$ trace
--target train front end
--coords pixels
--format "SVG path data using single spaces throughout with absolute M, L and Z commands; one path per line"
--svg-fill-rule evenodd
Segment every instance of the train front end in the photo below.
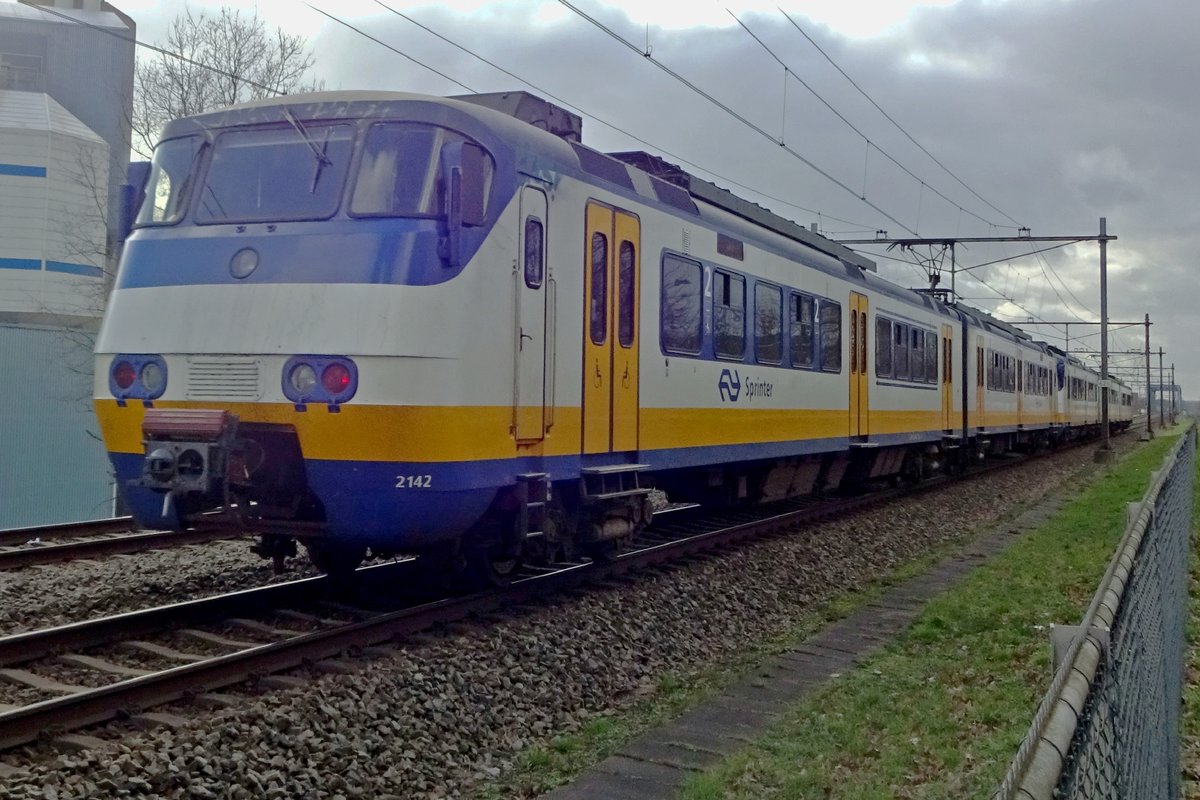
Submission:
M 488 220 L 505 201 L 495 176 L 498 145 L 475 117 L 447 104 L 412 96 L 339 93 L 256 103 L 170 123 L 156 150 L 143 204 L 125 252 L 96 348 L 95 407 L 122 496 L 141 526 L 171 529 L 221 523 L 302 538 L 327 569 L 357 561 L 368 547 L 383 551 L 418 550 L 469 527 L 492 503 L 496 485 L 476 466 L 480 457 L 503 455 L 503 444 L 470 427 L 484 415 L 464 414 L 473 388 L 458 376 L 471 347 L 469 296 L 488 289 L 468 263 L 486 258 Z

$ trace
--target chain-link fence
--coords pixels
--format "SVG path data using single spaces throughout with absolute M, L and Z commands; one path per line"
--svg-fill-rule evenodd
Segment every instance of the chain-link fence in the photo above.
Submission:
M 1188 572 L 1197 432 L 1194 427 L 1185 434 L 1154 476 L 1143 500 L 1130 506 L 1128 527 L 1081 625 L 1055 630 L 1057 672 L 1033 722 L 995 798 L 1069 798 L 1139 800 L 1180 797 L 1180 716 L 1188 609 Z

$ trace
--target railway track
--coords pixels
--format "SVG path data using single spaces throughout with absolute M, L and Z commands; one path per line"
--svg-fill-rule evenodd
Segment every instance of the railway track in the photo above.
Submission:
M 26 528 L 0 530 L 0 571 L 87 558 L 94 558 L 181 546 L 237 537 L 240 533 L 227 527 L 199 528 L 179 532 L 137 530 L 131 517 L 114 518 Z
M 415 560 L 409 560 L 361 568 L 356 574 L 352 597 L 326 577 L 305 579 L 0 638 L 0 676 L 26 698 L 21 705 L 0 708 L 0 750 L 21 746 L 51 735 L 122 717 L 186 698 L 202 698 L 218 689 L 307 665 L 323 663 L 345 653 L 384 644 L 447 623 L 471 619 L 589 583 L 611 581 L 634 572 L 887 502 L 899 495 L 933 491 L 956 480 L 978 478 L 992 471 L 1030 464 L 1031 458 L 995 462 L 956 479 L 942 478 L 856 497 L 831 500 L 799 499 L 769 506 L 707 513 L 697 507 L 679 507 L 660 514 L 628 550 L 610 561 L 565 563 L 526 572 L 508 588 L 456 597 L 432 597 L 418 588 L 406 598 L 396 596 L 396 587 L 416 584 Z M 72 675 L 91 674 L 97 677 L 86 686 L 58 678 L 65 668 Z
M 244 534 L 227 526 L 200 527 L 179 532 L 136 530 L 132 517 L 124 516 L 113 518 L 24 528 L 0 530 L 0 571 L 73 560 L 134 553 L 233 538 Z M 1145 414 L 1135 416 L 1131 431 L 1145 431 Z

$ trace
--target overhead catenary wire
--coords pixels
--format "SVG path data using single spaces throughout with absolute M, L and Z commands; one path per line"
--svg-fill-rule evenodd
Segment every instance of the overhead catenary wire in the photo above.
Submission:
M 71 22 L 105 34 L 134 45 L 209 71 L 227 78 L 233 79 L 276 96 L 284 94 L 280 90 L 251 80 L 241 75 L 196 60 L 184 55 L 137 39 L 106 27 L 100 26 L 55 10 L 49 6 L 37 5 L 35 7 L 39 12 L 49 14 Z
M 442 72 L 365 32 L 345 21 L 311 4 L 306 2 L 306 6 L 329 19 L 338 23 L 414 63 L 464 89 L 468 92 L 475 93 L 475 90 L 466 84 Z
M 1017 220 L 978 193 L 943 163 L 918 141 L 856 82 L 820 45 L 794 18 L 783 9 L 779 8 L 780 12 L 788 21 L 816 50 L 840 74 L 890 123 L 915 146 L 948 175 L 976 198 L 1016 225 Z M 1094 315 L 1092 309 L 1078 298 L 1048 260 L 1038 256 L 1038 262 L 1046 281 L 1067 311 L 1073 315 L 1079 317 L 1070 304 L 1054 284 L 1053 276 L 1078 307 Z M 960 214 L 964 209 L 959 206 Z M 1034 254 L 1042 252 L 1034 250 Z
M 874 142 L 858 127 L 819 93 L 766 44 L 764 40 L 730 9 L 724 9 L 744 31 L 769 55 L 785 70 L 785 76 L 789 75 L 800 84 L 843 123 L 862 139 L 869 148 L 873 148 L 904 173 L 921 185 L 922 191 L 927 188 L 953 207 L 977 219 L 982 223 L 995 226 L 993 222 L 965 208 L 916 174 L 887 151 Z M 918 210 L 918 223 L 914 226 L 919 228 L 919 207 Z M 862 194 L 865 198 L 865 187 Z
M 225 77 L 233 79 L 275 96 L 283 96 L 285 93 L 276 88 L 259 83 L 240 75 L 124 34 L 71 16 L 48 7 L 39 6 L 38 10 L 121 40 Z M 634 135 L 615 125 L 577 108 L 582 113 L 609 128 L 719 179 L 795 209 L 846 224 L 867 227 L 864 223 L 844 219 L 825 212 L 806 208 L 721 175 Z M 476 92 L 470 86 L 393 47 L 330 13 L 306 3 L 310 9 L 384 47 L 469 92 Z M 493 67 L 539 91 L 544 90 L 485 59 L 398 11 L 380 3 L 393 12 Z M 571 104 L 546 92 L 550 97 L 574 108 Z
M 516 80 L 566 107 L 570 108 L 610 129 L 678 161 L 701 171 L 717 179 L 754 193 L 764 198 L 803 212 L 830 219 L 844 224 L 858 226 L 864 229 L 875 229 L 861 222 L 844 219 L 825 212 L 804 207 L 723 175 L 672 152 L 666 148 L 631 133 L 627 130 L 596 115 L 488 59 L 405 13 L 379 0 L 374 0 L 378 5 L 477 60 Z M 322 11 L 324 15 L 336 20 L 335 16 Z
M 240 75 L 104 27 L 93 24 L 47 7 L 38 6 L 40 11 L 134 44 L 134 45 L 238 81 L 276 97 L 285 94 L 277 88 L 259 83 Z M 726 182 L 792 208 L 847 224 L 870 228 L 863 223 L 841 218 L 825 212 L 807 208 L 721 175 L 656 145 L 600 118 L 576 108 L 581 112 L 600 123 L 641 143 Z M 305 2 L 310 9 L 370 40 L 469 92 L 476 92 L 472 87 L 367 33 L 336 16 Z M 379 4 L 474 57 L 540 91 L 544 90 L 463 47 L 395 9 Z M 789 153 L 837 185 L 853 194 L 845 185 L 790 148 L 785 148 Z M 860 195 L 860 199 L 886 218 L 910 232 L 914 232 L 898 220 Z M 726 107 L 727 111 L 759 132 L 765 134 L 760 128 Z M 564 1 L 566 6 L 587 19 L 592 19 Z M 716 99 L 702 92 L 700 93 L 721 105 Z M 675 74 L 664 66 L 658 65 L 670 74 Z M 545 92 L 560 102 L 564 101 Z M 645 53 L 651 61 L 657 61 Z M 627 44 L 622 37 L 616 37 Z
M 790 156 L 798 160 L 836 186 L 854 197 L 902 229 L 916 235 L 915 231 L 875 203 L 857 193 L 845 183 L 797 151 L 774 137 L 766 130 L 654 57 L 651 53 L 645 51 L 567 0 L 557 0 L 562 5 L 656 67 L 754 132 L 776 145 Z
M 1019 223 L 1011 216 L 983 197 L 931 153 L 886 111 L 852 78 L 825 51 L 784 9 L 778 8 L 780 12 L 851 85 L 916 147 L 972 195 L 1019 228 Z
M 276 96 L 282 94 L 277 89 L 245 79 L 244 77 L 196 60 L 158 46 L 143 42 L 119 32 L 86 22 L 48 8 L 39 8 L 44 12 L 84 26 L 133 44 L 213 72 L 220 75 L 242 81 L 247 84 Z M 842 219 L 826 213 L 804 208 L 781 199 L 769 195 L 754 188 L 722 176 L 658 147 L 652 143 L 635 136 L 594 115 L 586 114 L 591 118 L 644 144 L 666 153 L 673 158 L 680 160 L 720 179 L 794 208 L 851 225 L 860 225 L 865 228 L 870 228 L 862 223 Z M 374 42 L 470 92 L 476 91 L 468 85 L 436 69 L 372 36 L 329 13 L 306 3 L 313 10 L 369 39 Z M 380 4 L 449 43 L 510 76 L 540 91 L 545 92 L 531 83 L 442 36 L 426 26 L 416 22 L 409 17 L 381 3 Z M 731 114 L 761 134 L 770 137 L 760 128 L 726 107 L 718 101 L 648 55 L 644 55 L 662 69 Z M 1007 295 L 976 276 L 969 276 L 1002 299 L 1013 304 L 1032 316 L 1037 317 L 1026 308 Z M 834 178 L 789 149 L 785 148 L 804 163 L 852 194 L 854 193 Z M 868 202 L 871 207 L 905 229 L 910 230 L 897 220 L 873 204 Z M 564 0 L 560 0 L 561 3 L 591 22 L 590 17 L 576 9 Z M 617 40 L 628 46 L 632 46 L 614 32 L 610 32 Z M 892 259 L 917 267 L 910 261 L 899 259 Z M 560 102 L 564 102 L 560 98 L 554 97 Z M 1086 309 L 1083 303 L 1078 304 Z M 960 212 L 966 209 L 959 208 Z

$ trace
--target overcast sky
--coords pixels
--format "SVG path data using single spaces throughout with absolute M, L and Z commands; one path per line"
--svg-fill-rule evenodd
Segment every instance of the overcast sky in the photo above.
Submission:
M 1108 245 L 1109 317 L 1114 322 L 1152 318 L 1151 348 L 1163 347 L 1188 398 L 1200 397 L 1197 270 L 1200 175 L 1195 148 L 1200 135 L 1199 3 L 1188 0 L 810 0 L 806 2 L 608 2 L 572 0 L 572 4 L 636 46 L 637 53 L 556 0 L 425 4 L 385 0 L 390 9 L 369 0 L 310 0 L 312 5 L 463 84 L 455 84 L 297 1 L 257 4 L 268 23 L 308 37 L 316 60 L 314 77 L 331 89 L 379 88 L 441 95 L 519 89 L 555 96 L 584 116 L 584 142 L 602 150 L 647 149 L 800 223 L 816 223 L 832 238 L 890 237 L 1009 236 L 1025 225 L 1034 236 L 1097 235 L 1101 216 L 1118 240 Z M 987 267 L 957 278 L 966 301 L 1011 320 L 1099 320 L 1099 253 L 1093 242 Z M 182 0 L 112 0 L 139 23 L 139 39 L 162 43 L 166 24 L 184 9 Z M 1030 252 L 1034 243 L 960 245 L 960 268 Z M 883 247 L 858 247 L 877 256 L 881 274 L 905 286 L 925 285 L 918 268 L 887 259 Z M 754 131 L 639 55 L 648 47 L 653 57 L 762 130 Z M 514 79 L 430 34 L 395 12 L 404 14 L 523 79 Z M 1114 333 L 1112 351 L 1143 348 L 1143 327 Z M 1071 326 L 1072 346 L 1099 349 L 1098 326 Z M 1061 347 L 1063 328 L 1030 327 Z M 1113 365 L 1141 366 L 1141 358 L 1113 354 Z M 192 10 L 216 9 L 222 3 L 191 0 Z

